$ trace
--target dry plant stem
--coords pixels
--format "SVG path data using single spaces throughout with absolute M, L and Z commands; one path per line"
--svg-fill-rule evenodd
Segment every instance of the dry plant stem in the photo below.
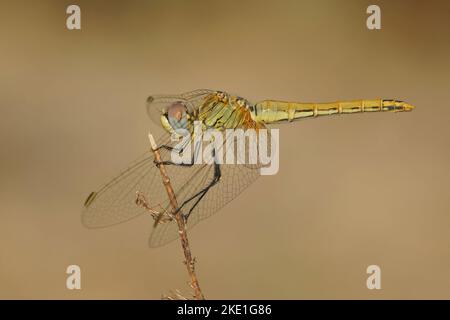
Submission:
M 194 291 L 194 295 L 195 299 L 203 301 L 204 297 L 201 291 L 197 277 L 195 271 L 195 262 L 192 256 L 188 240 L 184 218 L 181 216 L 181 212 L 177 211 L 178 205 L 173 188 L 172 187 L 164 165 L 161 162 L 162 160 L 155 141 L 152 135 L 149 133 L 149 138 L 152 149 L 154 153 L 156 162 L 160 163 L 159 167 L 163 182 L 171 204 L 173 211 L 173 215 L 176 221 L 178 226 L 181 243 L 185 258 L 185 264 L 187 268 L 190 279 L 190 284 Z

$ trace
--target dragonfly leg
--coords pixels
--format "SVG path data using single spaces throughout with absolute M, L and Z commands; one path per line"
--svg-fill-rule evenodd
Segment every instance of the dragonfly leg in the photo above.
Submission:
M 163 165 L 172 165 L 183 166 L 187 166 L 189 167 L 193 165 L 194 164 L 193 162 L 189 163 L 177 163 L 170 161 L 158 161 L 154 160 L 154 164 L 158 167 L 162 164 Z
M 182 153 L 184 149 L 184 147 L 183 147 L 180 149 L 178 149 L 174 147 L 167 145 L 162 145 L 158 147 L 157 148 L 156 150 L 164 149 L 169 151 L 173 151 L 174 150 L 178 151 L 178 153 Z
M 190 163 L 175 163 L 171 161 L 158 161 L 154 160 L 155 165 L 158 167 L 162 164 L 165 165 L 169 165 L 186 166 L 188 167 L 193 166 L 194 162 L 194 155 L 193 155 Z M 184 152 L 183 151 L 183 148 L 179 149 L 179 150 L 174 148 L 170 146 L 164 145 L 162 145 L 157 149 L 162 148 L 169 150 L 176 150 L 180 153 Z
M 186 223 L 191 213 L 206 194 L 210 188 L 214 186 L 220 180 L 221 176 L 221 172 L 220 165 L 214 161 L 214 174 L 213 178 L 209 184 L 201 190 L 186 200 L 179 206 L 175 212 L 175 214 L 179 212 L 185 205 L 191 201 L 196 198 L 194 205 L 190 208 L 188 213 L 182 215 Z M 166 165 L 188 166 L 189 167 L 194 165 L 194 155 L 193 155 L 190 163 L 175 163 L 171 161 L 154 161 L 155 165 L 159 167 L 161 164 Z M 215 154 L 215 150 L 213 149 L 212 153 L 214 158 Z M 171 146 L 164 146 L 167 147 Z
M 154 162 L 157 167 L 159 167 L 161 164 L 166 165 L 170 165 L 187 166 L 189 167 L 193 165 L 195 160 L 195 155 L 192 155 L 190 163 L 175 163 L 171 161 L 163 161 L 159 162 L 155 160 Z M 167 145 L 162 145 L 157 148 L 157 150 L 161 149 L 165 149 L 169 151 L 174 151 L 174 150 L 179 153 L 177 154 L 182 154 L 186 145 L 186 142 L 185 144 L 181 146 L 182 147 L 178 149 L 178 148 Z
M 221 172 L 220 165 L 216 163 L 214 165 L 214 176 L 210 183 L 204 188 L 188 199 L 184 201 L 177 211 L 181 210 L 184 205 L 191 201 L 195 198 L 197 198 L 194 204 L 190 209 L 188 213 L 183 215 L 185 221 L 186 223 L 190 215 L 195 208 L 205 195 L 206 195 L 210 188 L 211 188 L 220 181 L 221 176 Z

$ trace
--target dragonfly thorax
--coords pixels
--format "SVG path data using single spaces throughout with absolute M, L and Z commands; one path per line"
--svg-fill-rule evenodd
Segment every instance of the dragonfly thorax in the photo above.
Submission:
M 220 130 L 242 128 L 246 129 L 249 128 L 260 128 L 264 124 L 255 122 L 254 111 L 253 113 L 254 107 L 245 99 L 237 96 L 233 96 L 221 91 L 217 91 L 206 98 L 199 111 L 198 120 L 202 121 L 207 127 Z
M 177 101 L 168 106 L 165 111 L 161 116 L 161 125 L 170 133 L 178 132 L 181 130 L 192 133 L 195 121 L 201 122 L 205 129 L 211 128 L 219 130 L 234 129 L 241 128 L 245 129 L 252 128 L 258 129 L 264 126 L 262 122 L 257 122 L 255 114 L 255 108 L 245 99 L 237 96 L 233 96 L 221 91 L 216 91 L 206 96 L 203 101 L 199 104 L 197 108 L 188 107 L 183 101 Z

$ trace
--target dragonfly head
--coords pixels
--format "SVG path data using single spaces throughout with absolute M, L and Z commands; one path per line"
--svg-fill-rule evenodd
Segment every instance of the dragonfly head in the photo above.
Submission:
M 180 101 L 176 101 L 167 108 L 166 113 L 162 115 L 162 119 L 163 125 L 167 130 L 171 131 L 175 131 L 185 129 L 183 130 L 188 130 L 189 124 L 189 117 L 186 106 Z

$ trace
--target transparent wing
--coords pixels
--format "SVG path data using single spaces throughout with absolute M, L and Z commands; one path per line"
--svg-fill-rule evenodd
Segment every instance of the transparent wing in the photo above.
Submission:
M 183 206 L 181 212 L 186 214 L 194 207 L 187 221 L 187 228 L 190 229 L 202 220 L 211 216 L 240 194 L 260 176 L 260 169 L 265 165 L 258 160 L 255 164 L 249 164 L 247 161 L 242 164 L 220 164 L 220 180 L 209 189 L 201 200 L 196 204 L 198 197 L 193 199 Z M 190 167 L 175 166 L 171 165 L 166 167 L 174 189 L 179 206 L 186 200 L 197 194 L 210 184 L 215 179 L 215 171 L 214 164 L 203 164 Z M 176 221 L 171 221 L 166 223 L 156 225 L 150 237 L 149 242 L 149 247 L 156 247 L 164 245 L 178 238 L 178 229 Z M 248 160 L 250 149 L 248 144 L 244 149 L 238 150 L 243 153 L 245 157 L 243 160 Z M 166 212 L 172 210 L 167 200 L 162 206 Z M 226 141 L 217 148 L 215 152 L 220 152 L 219 149 L 226 149 Z M 234 151 L 235 160 L 237 159 L 238 153 L 237 147 Z M 268 153 L 272 152 L 269 144 Z M 268 133 L 270 140 L 270 130 Z
M 172 212 L 169 200 L 161 178 L 160 171 L 154 163 L 154 153 L 150 151 L 141 156 L 125 170 L 89 197 L 86 202 L 82 217 L 83 224 L 89 228 L 101 228 L 125 222 L 146 212 L 144 208 L 136 204 L 137 193 L 144 195 L 150 207 L 154 207 L 160 212 Z M 242 191 L 259 177 L 261 165 L 237 164 L 220 164 L 221 177 L 219 182 L 209 189 L 205 195 L 192 211 L 187 223 L 187 227 L 191 228 L 201 221 L 212 215 L 230 201 L 239 195 Z M 179 205 L 205 188 L 214 178 L 214 165 L 208 164 L 199 164 L 190 166 L 167 165 L 166 169 L 177 198 Z M 175 220 L 155 225 L 149 241 L 150 247 L 162 246 L 178 237 L 178 228 Z M 187 213 L 195 204 L 198 198 L 194 198 L 182 208 L 182 213 Z M 169 141 L 169 136 L 165 135 L 158 141 L 158 145 L 175 145 Z M 162 160 L 171 160 L 170 152 L 165 149 L 160 149 Z
M 147 112 L 149 116 L 155 124 L 160 125 L 160 120 L 161 114 L 164 114 L 169 106 L 176 102 L 182 102 L 187 108 L 189 114 L 193 114 L 199 109 L 206 98 L 215 91 L 207 89 L 200 89 L 180 94 L 166 95 L 152 95 L 147 98 Z
M 229 202 L 239 195 L 243 190 L 256 180 L 259 176 L 259 169 L 241 165 L 225 165 L 220 165 L 221 173 L 221 178 L 219 182 L 210 188 L 206 194 L 195 207 L 188 219 L 186 228 L 190 229 L 202 220 L 208 218 Z M 177 194 L 177 200 L 182 199 L 187 199 L 201 190 L 210 183 L 214 176 L 214 165 L 203 165 L 186 183 L 184 186 L 179 187 Z M 149 247 L 156 247 L 164 245 L 178 238 L 178 228 L 175 220 L 167 223 L 157 225 L 154 229 L 150 237 L 149 242 Z M 196 201 L 192 200 L 182 210 L 184 213 L 189 211 Z
M 99 228 L 111 226 L 125 222 L 146 212 L 144 208 L 136 204 L 138 193 L 143 195 L 151 206 L 157 210 L 166 209 L 168 212 L 173 211 L 169 207 L 169 201 L 161 176 L 159 168 L 154 164 L 154 155 L 152 151 L 148 151 L 135 160 L 130 166 L 107 183 L 96 192 L 91 193 L 85 202 L 84 209 L 82 213 L 82 223 L 89 228 Z M 189 167 L 173 165 L 167 165 L 166 169 L 171 180 L 171 183 L 176 193 L 178 201 L 183 201 L 188 195 L 188 190 L 195 190 L 193 186 L 198 176 L 206 173 L 209 165 L 204 164 L 202 165 L 194 165 Z M 170 138 L 167 134 L 158 139 L 157 145 L 163 145 L 175 147 L 175 142 L 170 142 Z M 171 160 L 170 151 L 162 148 L 159 151 L 163 160 Z
M 136 192 L 140 190 L 147 193 L 162 198 L 161 181 L 158 168 L 154 165 L 154 156 L 152 151 L 148 151 L 142 155 L 132 163 L 123 171 L 103 186 L 96 192 L 91 193 L 85 203 L 84 209 L 82 213 L 82 223 L 89 228 L 98 228 L 107 227 L 127 221 L 145 212 L 144 209 L 136 205 Z M 158 141 L 159 144 L 165 144 L 169 142 L 169 137 L 166 133 Z M 168 152 L 164 150 L 161 150 L 162 155 Z

